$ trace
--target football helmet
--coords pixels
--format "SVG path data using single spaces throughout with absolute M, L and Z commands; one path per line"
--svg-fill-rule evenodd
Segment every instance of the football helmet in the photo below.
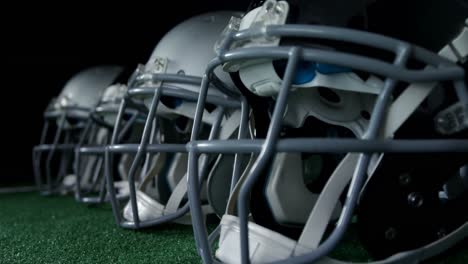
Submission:
M 214 262 L 211 244 L 217 241 L 216 259 L 228 263 L 313 263 L 343 263 L 328 256 L 354 227 L 363 246 L 377 263 L 419 262 L 442 252 L 468 235 L 468 190 L 466 171 L 468 160 L 468 95 L 467 84 L 468 32 L 467 7 L 463 1 L 414 1 L 410 3 L 398 1 L 293 1 L 253 1 L 248 12 L 240 18 L 233 17 L 216 46 L 218 56 L 208 64 L 201 87 L 188 155 L 189 176 L 188 191 L 193 226 L 199 253 L 206 264 Z M 198 136 L 212 71 L 222 64 L 253 111 L 249 123 L 254 139 L 232 140 L 201 140 Z M 208 154 L 250 154 L 247 167 L 231 193 L 219 227 L 208 237 L 201 207 L 199 173 L 197 166 L 199 155 Z
M 108 66 L 96 66 L 82 71 L 73 76 L 65 85 L 58 97 L 52 100 L 45 111 L 44 116 L 44 124 L 39 144 L 33 148 L 33 165 L 36 184 L 39 190 L 43 194 L 50 194 L 65 191 L 69 185 L 63 181 L 66 175 L 72 173 L 72 166 L 74 153 L 74 149 L 79 140 L 80 135 L 88 118 L 90 113 L 97 103 L 103 92 L 117 77 L 121 72 L 123 68 L 119 66 L 110 65 Z
M 117 224 L 124 228 L 142 228 L 172 221 L 180 223 L 190 223 L 188 216 L 189 207 L 186 196 L 186 179 L 187 165 L 186 144 L 190 138 L 190 133 L 194 117 L 198 92 L 206 64 L 216 55 L 213 46 L 230 18 L 235 13 L 226 11 L 199 15 L 182 22 L 168 32 L 158 43 L 146 64 L 138 67 L 129 82 L 127 93 L 121 104 L 111 142 L 107 148 L 106 157 L 107 180 L 110 199 Z M 200 136 L 205 139 L 226 138 L 236 136 L 241 116 L 245 116 L 246 110 L 241 111 L 241 103 L 231 98 L 240 95 L 235 92 L 229 75 L 220 69 L 212 74 L 217 81 L 217 85 L 211 85 L 207 97 L 209 102 L 203 110 L 205 114 L 201 121 Z M 143 101 L 148 109 L 145 125 L 141 133 L 139 144 L 121 144 L 117 136 L 120 132 L 122 115 L 130 99 Z M 226 184 L 230 179 L 234 157 L 212 157 L 206 156 L 200 159 L 201 174 L 205 180 L 211 174 L 225 174 L 224 180 L 211 183 L 210 191 L 205 191 L 203 202 L 210 196 L 221 194 L 227 197 L 230 185 Z M 135 154 L 128 172 L 129 200 L 124 206 L 118 201 L 112 179 L 112 156 L 117 153 Z M 227 198 L 221 203 L 212 203 L 219 213 L 223 213 Z M 204 205 L 205 214 L 215 212 L 213 208 Z
M 101 203 L 105 201 L 107 191 L 105 182 L 104 171 L 104 155 L 106 146 L 110 143 L 110 137 L 112 133 L 121 101 L 127 91 L 127 87 L 126 83 L 130 77 L 128 73 L 124 71 L 115 82 L 115 83 L 105 89 L 97 105 L 90 114 L 75 150 L 75 167 L 76 183 L 71 178 L 70 184 L 76 186 L 75 191 L 75 197 L 77 201 L 88 203 Z M 124 127 L 118 136 L 120 142 L 136 143 L 146 116 L 147 110 L 142 102 L 135 101 L 131 101 L 132 104 L 127 108 L 123 116 L 124 123 Z M 123 181 L 116 181 L 115 184 L 119 194 L 119 200 L 128 197 L 128 184 L 125 184 L 126 174 L 130 158 L 129 154 L 117 157 L 118 162 L 115 170 L 116 174 L 112 176 Z

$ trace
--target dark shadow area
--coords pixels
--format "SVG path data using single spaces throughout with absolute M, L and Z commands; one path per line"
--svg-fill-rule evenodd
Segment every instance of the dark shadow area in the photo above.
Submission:
M 10 5 L 5 11 L 11 15 L 3 18 L 2 40 L 6 57 L 2 57 L 3 80 L 1 109 L 2 113 L 1 137 L 3 150 L 1 163 L 0 187 L 17 183 L 32 183 L 32 147 L 39 142 L 43 122 L 42 115 L 44 110 L 52 97 L 58 94 L 67 80 L 80 70 L 94 65 L 105 64 L 117 64 L 134 69 L 138 63 L 145 63 L 161 37 L 175 25 L 193 15 L 216 10 L 246 10 L 249 2 L 245 0 L 229 1 L 216 1 L 212 0 L 196 1 L 155 1 L 147 3 L 127 2 L 119 3 L 115 2 L 103 4 L 79 2 L 75 3 L 40 5 L 22 3 Z

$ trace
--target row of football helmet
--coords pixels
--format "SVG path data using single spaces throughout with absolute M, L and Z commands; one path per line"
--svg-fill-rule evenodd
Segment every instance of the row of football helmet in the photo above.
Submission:
M 288 1 L 253 1 L 245 13 L 222 11 L 194 16 L 177 25 L 160 40 L 147 62 L 131 72 L 119 66 L 99 66 L 79 72 L 67 83 L 58 97 L 51 102 L 44 115 L 45 124 L 40 143 L 32 152 L 36 181 L 42 194 L 73 193 L 77 201 L 85 203 L 110 203 L 116 223 L 123 228 L 138 229 L 172 222 L 192 225 L 198 252 L 204 263 L 220 262 L 231 263 L 342 263 L 329 255 L 352 229 L 375 263 L 415 263 L 439 254 L 468 237 L 468 99 L 467 80 L 468 58 L 468 9 L 465 1 L 407 2 L 378 0 Z M 209 236 L 207 225 L 219 224 Z

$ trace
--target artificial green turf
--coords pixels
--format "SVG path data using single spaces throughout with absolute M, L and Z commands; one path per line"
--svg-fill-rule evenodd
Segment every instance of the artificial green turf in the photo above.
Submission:
M 113 219 L 110 206 L 89 206 L 77 203 L 72 197 L 43 197 L 35 193 L 0 194 L 0 263 L 201 263 L 200 259 L 196 253 L 192 230 L 190 226 L 171 224 L 141 231 L 125 230 L 117 227 Z M 344 244 L 337 249 L 332 255 L 341 259 L 360 261 L 368 260 L 368 255 L 351 234 Z M 468 263 L 468 240 L 443 255 L 429 261 L 428 263 Z
M 173 224 L 142 231 L 124 230 L 116 226 L 109 206 L 96 206 L 92 207 L 76 203 L 72 197 L 42 197 L 35 193 L 0 195 L 0 263 L 199 263 L 200 261 L 195 249 L 192 228 L 187 226 Z

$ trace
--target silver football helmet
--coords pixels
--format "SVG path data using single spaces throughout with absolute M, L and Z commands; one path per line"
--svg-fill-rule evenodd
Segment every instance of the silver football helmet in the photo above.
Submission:
M 71 185 L 76 186 L 75 191 L 75 197 L 77 201 L 88 203 L 101 203 L 107 200 L 106 195 L 107 191 L 104 174 L 104 157 L 105 149 L 110 142 L 120 104 L 127 91 L 127 85 L 125 84 L 129 78 L 128 74 L 121 74 L 118 81 L 105 89 L 99 102 L 90 114 L 75 150 L 75 167 L 76 183 L 71 179 Z M 120 132 L 118 136 L 119 142 L 136 143 L 139 139 L 139 135 L 147 113 L 147 109 L 142 102 L 132 101 L 132 105 L 125 110 L 123 117 L 124 123 L 124 127 Z M 115 185 L 118 190 L 118 196 L 120 200 L 128 197 L 128 185 L 125 181 L 129 163 L 130 155 L 123 155 L 115 158 L 120 162 L 117 163 L 115 173 L 112 177 L 122 181 L 116 181 Z
M 108 187 L 114 215 L 119 226 L 126 228 L 142 228 L 172 221 L 180 223 L 190 223 L 188 216 L 189 208 L 186 196 L 187 151 L 186 144 L 191 137 L 190 133 L 195 115 L 200 85 L 206 64 L 216 55 L 213 46 L 227 23 L 234 12 L 215 12 L 195 16 L 181 23 L 168 32 L 157 45 L 147 63 L 138 67 L 129 83 L 127 95 L 122 101 L 111 142 L 106 153 Z M 241 115 L 239 101 L 231 98 L 240 95 L 234 90 L 228 74 L 219 69 L 212 74 L 219 85 L 210 86 L 206 95 L 209 102 L 203 111 L 204 115 L 200 124 L 200 136 L 211 139 L 235 137 Z M 116 138 L 121 128 L 122 114 L 131 99 L 144 101 L 148 111 L 145 125 L 138 144 L 123 144 Z M 120 206 L 113 183 L 112 170 L 112 157 L 117 153 L 135 154 L 128 172 L 128 183 L 130 198 L 126 205 Z M 233 157 L 212 157 L 206 156 L 199 160 L 202 177 L 216 173 L 225 175 L 225 180 L 210 184 L 225 187 L 223 195 L 229 194 L 229 185 L 225 184 L 230 178 Z M 202 200 L 205 204 L 209 196 L 208 192 L 212 195 L 224 190 L 213 187 L 206 191 Z M 226 201 L 214 205 L 220 213 L 225 209 Z M 216 210 L 208 206 L 203 206 L 205 215 Z
M 188 192 L 193 225 L 199 253 L 206 264 L 218 261 L 229 263 L 344 263 L 329 256 L 350 229 L 356 226 L 359 240 L 376 263 L 419 262 L 442 252 L 468 235 L 468 190 L 466 170 L 468 162 L 468 94 L 467 85 L 468 33 L 467 6 L 459 2 L 440 2 L 426 8 L 428 19 L 421 22 L 413 16 L 421 7 L 415 3 L 405 7 L 403 15 L 388 25 L 388 11 L 400 11 L 399 1 L 267 1 L 253 1 L 249 11 L 240 18 L 233 16 L 216 47 L 218 55 L 208 64 L 201 87 L 188 155 L 189 175 Z M 254 139 L 235 140 L 231 139 L 203 140 L 198 137 L 211 75 L 218 66 L 230 73 L 237 87 L 252 109 L 252 116 L 240 126 L 250 126 Z M 197 167 L 199 156 L 207 153 L 215 155 L 225 154 L 252 155 L 246 169 L 231 192 L 220 226 L 208 238 L 201 207 L 201 176 Z M 432 21 L 437 21 L 438 28 L 420 28 Z M 212 256 L 212 245 L 217 241 L 216 258 Z
M 63 181 L 68 174 L 73 173 L 72 168 L 74 149 L 79 139 L 80 135 L 92 109 L 96 106 L 103 92 L 109 85 L 113 83 L 122 70 L 122 67 L 111 65 L 109 66 L 97 66 L 81 71 L 71 78 L 65 85 L 58 97 L 53 99 L 47 108 L 44 114 L 44 124 L 39 145 L 35 146 L 33 150 L 33 165 L 37 187 L 42 194 L 50 194 L 63 191 L 70 186 L 66 183 L 73 177 L 69 177 L 65 182 Z

